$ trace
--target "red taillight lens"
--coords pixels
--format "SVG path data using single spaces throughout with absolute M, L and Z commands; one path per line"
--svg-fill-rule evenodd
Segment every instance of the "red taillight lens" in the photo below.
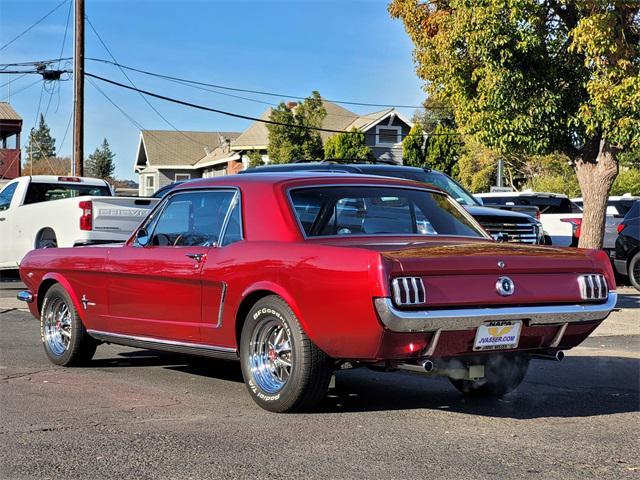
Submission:
M 561 221 L 567 223 L 571 223 L 573 228 L 573 236 L 576 238 L 580 238 L 581 231 L 581 227 L 582 219 L 580 218 L 564 218 L 566 219 L 561 219 Z
M 536 209 L 536 218 L 539 222 L 541 217 L 540 211 L 539 208 L 537 211 Z
M 92 201 L 81 201 L 78 205 L 81 210 L 82 208 L 82 215 L 80 218 L 80 229 L 84 231 L 92 231 Z
M 626 224 L 622 223 L 620 223 L 617 227 L 617 232 L 620 233 L 626 228 Z

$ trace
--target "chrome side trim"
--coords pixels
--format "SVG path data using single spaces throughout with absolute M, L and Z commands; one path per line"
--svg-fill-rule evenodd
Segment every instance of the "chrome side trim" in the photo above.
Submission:
M 87 330 L 88 335 L 96 339 L 105 342 L 134 347 L 181 353 L 192 355 L 210 357 L 231 360 L 238 360 L 238 355 L 237 350 L 233 348 L 192 343 L 175 341 L 141 336 L 132 336 L 94 330 Z
M 434 332 L 438 331 L 474 329 L 484 322 L 502 320 L 529 320 L 529 325 L 540 325 L 587 322 L 605 319 L 615 307 L 617 300 L 617 292 L 610 291 L 606 302 L 599 304 L 582 304 L 521 307 L 473 308 L 441 310 L 428 310 L 406 311 L 397 309 L 388 297 L 374 299 L 374 305 L 383 324 L 390 330 L 396 332 Z
M 222 326 L 223 318 L 224 307 L 225 303 L 227 287 L 227 283 L 226 282 L 222 282 L 222 286 L 218 316 L 217 323 L 215 327 L 215 328 L 219 328 Z
M 34 299 L 33 294 L 29 291 L 21 291 L 17 294 L 16 298 L 21 301 L 28 303 L 32 303 Z

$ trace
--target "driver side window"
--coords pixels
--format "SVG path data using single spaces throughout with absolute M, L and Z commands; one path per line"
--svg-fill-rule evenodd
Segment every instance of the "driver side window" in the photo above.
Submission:
M 172 196 L 158 218 L 152 233 L 150 244 L 156 246 L 212 246 L 218 244 L 223 223 L 235 195 L 235 191 L 210 191 L 178 193 Z

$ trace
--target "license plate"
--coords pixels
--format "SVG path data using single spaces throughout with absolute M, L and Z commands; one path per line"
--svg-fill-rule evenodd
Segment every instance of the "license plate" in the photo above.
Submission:
M 487 322 L 480 325 L 477 330 L 473 350 L 476 351 L 489 350 L 510 349 L 517 348 L 522 326 L 522 321 L 493 321 Z

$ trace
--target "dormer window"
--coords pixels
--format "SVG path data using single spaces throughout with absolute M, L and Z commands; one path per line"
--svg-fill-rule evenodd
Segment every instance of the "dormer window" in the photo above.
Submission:
M 401 139 L 402 127 L 398 126 L 382 126 L 380 125 L 376 127 L 376 145 L 383 146 L 393 146 L 401 143 Z

